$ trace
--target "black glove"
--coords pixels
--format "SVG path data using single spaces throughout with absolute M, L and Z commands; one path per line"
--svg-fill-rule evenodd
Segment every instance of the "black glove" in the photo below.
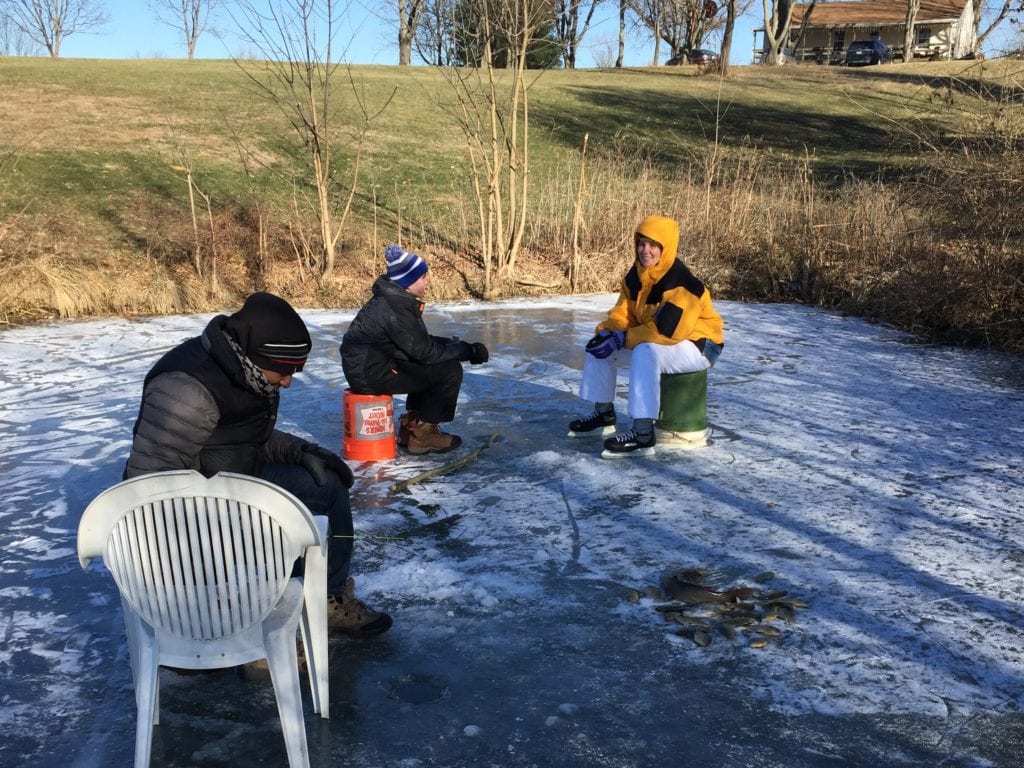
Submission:
M 486 363 L 489 359 L 489 353 L 487 348 L 483 343 L 477 342 L 470 345 L 469 362 L 474 365 Z
M 354 476 L 347 464 L 336 454 L 315 444 L 305 443 L 302 448 L 301 466 L 307 469 L 317 485 L 322 487 L 327 481 L 327 471 L 334 472 L 345 487 L 350 489 L 354 482 Z

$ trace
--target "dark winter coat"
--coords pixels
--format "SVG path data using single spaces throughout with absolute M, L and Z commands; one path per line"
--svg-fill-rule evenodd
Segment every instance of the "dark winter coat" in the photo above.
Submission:
M 471 348 L 466 342 L 429 335 L 422 318 L 424 306 L 421 300 L 392 281 L 386 276 L 381 276 L 373 283 L 371 299 L 360 309 L 343 338 L 340 348 L 343 368 L 349 388 L 357 394 L 376 394 L 382 391 L 382 382 L 388 381 L 397 361 L 408 361 L 427 366 L 454 360 L 464 361 L 469 359 Z
M 153 472 L 180 469 L 194 469 L 209 477 L 222 470 L 257 476 L 265 463 L 297 464 L 301 463 L 303 440 L 275 429 L 280 397 L 260 395 L 248 388 L 241 362 L 222 332 L 228 316 L 219 316 L 211 320 L 201 336 L 188 340 L 164 355 L 146 376 L 139 415 L 134 428 L 132 448 L 125 470 L 126 478 Z

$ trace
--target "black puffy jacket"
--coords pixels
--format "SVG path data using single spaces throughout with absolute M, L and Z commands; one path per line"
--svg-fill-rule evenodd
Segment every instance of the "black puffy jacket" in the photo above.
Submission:
M 132 449 L 123 475 L 128 478 L 152 472 L 180 469 L 194 469 L 209 477 L 222 470 L 257 476 L 265 463 L 300 464 L 302 457 L 303 440 L 275 429 L 279 399 L 255 393 L 247 387 L 242 365 L 223 333 L 227 316 L 221 315 L 211 320 L 201 336 L 188 340 L 164 355 L 146 376 L 138 419 L 134 427 Z
M 471 350 L 470 345 L 460 340 L 430 336 L 422 319 L 424 305 L 419 299 L 392 281 L 386 275 L 378 278 L 372 286 L 372 297 L 358 312 L 344 336 L 340 348 L 343 368 L 348 385 L 357 394 L 371 394 L 380 391 L 381 383 L 389 380 L 391 371 L 397 361 L 409 361 L 429 365 L 455 360 L 468 360 Z

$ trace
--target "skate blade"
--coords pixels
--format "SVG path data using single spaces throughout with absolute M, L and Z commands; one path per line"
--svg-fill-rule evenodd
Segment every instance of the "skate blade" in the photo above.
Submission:
M 588 432 L 576 432 L 570 429 L 567 435 L 568 437 L 572 438 L 607 437 L 615 433 L 616 427 L 613 425 L 603 427 L 599 430 L 596 429 Z
M 655 455 L 655 446 L 640 448 L 633 451 L 625 452 L 614 452 L 606 449 L 601 452 L 601 457 L 608 459 L 625 459 L 645 457 L 649 457 Z

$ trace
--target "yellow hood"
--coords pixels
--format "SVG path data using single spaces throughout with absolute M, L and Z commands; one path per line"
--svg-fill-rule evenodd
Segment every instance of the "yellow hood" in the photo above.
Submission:
M 660 261 L 648 270 L 658 276 L 662 276 L 674 260 L 677 254 L 679 235 L 678 225 L 674 219 L 662 216 L 652 215 L 644 219 L 637 227 L 634 240 L 634 253 L 637 241 L 641 236 L 653 240 L 662 246 L 662 253 Z M 638 270 L 643 271 L 643 267 L 637 262 Z

